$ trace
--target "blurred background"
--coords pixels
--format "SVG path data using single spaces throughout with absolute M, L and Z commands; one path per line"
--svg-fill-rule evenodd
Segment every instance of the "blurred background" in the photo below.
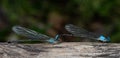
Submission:
M 119 43 L 120 41 L 120 0 L 0 0 L 0 41 L 2 42 L 7 40 L 18 39 L 24 39 L 24 37 L 19 36 L 14 33 L 11 28 L 16 25 L 19 25 L 36 31 L 40 33 L 45 34 L 49 36 L 53 37 L 57 34 L 70 33 L 66 31 L 64 27 L 67 24 L 73 24 L 79 27 L 81 27 L 89 31 L 98 33 L 102 33 L 106 36 L 110 36 L 111 40 L 111 42 L 115 42 Z M 71 37 L 62 37 L 61 40 L 64 41 L 82 41 L 84 40 L 79 38 L 79 39 Z

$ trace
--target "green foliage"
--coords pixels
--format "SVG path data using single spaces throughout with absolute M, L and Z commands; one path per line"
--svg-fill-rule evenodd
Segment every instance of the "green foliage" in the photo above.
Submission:
M 110 24 L 115 23 L 119 29 L 116 30 L 120 31 L 120 26 L 119 22 L 120 16 L 119 18 L 120 12 L 120 0 L 2 0 L 0 1 L 1 9 L 4 10 L 4 14 L 5 12 L 7 19 L 8 17 L 7 21 L 8 20 L 10 24 L 8 25 L 11 27 L 15 25 L 18 25 L 27 26 L 37 31 L 45 34 L 48 27 L 50 28 L 52 27 L 49 27 L 49 24 L 47 24 L 48 16 L 49 13 L 53 11 L 56 11 L 60 13 L 64 16 L 65 15 L 66 15 L 71 19 L 68 21 L 73 21 L 74 18 L 76 20 L 73 22 L 77 22 L 79 24 L 83 23 L 84 25 L 87 21 L 88 22 L 92 21 L 94 17 L 96 14 L 97 13 L 101 19 L 101 17 L 106 17 L 111 19 L 108 19 L 104 18 L 104 21 L 105 19 L 107 24 L 108 22 L 112 23 Z M 120 42 L 119 37 L 120 39 L 120 32 L 114 32 L 117 34 L 114 34 L 110 37 L 112 37 L 112 42 Z M 5 34 L 8 34 L 11 30 L 4 29 L 4 31 L 2 30 L 0 30 L 1 33 L 0 34 L 1 36 L 0 37 L 3 38 L 8 35 Z M 41 28 L 37 28 L 41 21 L 44 26 L 44 28 L 40 29 Z M 109 21 L 113 21 L 111 22 Z M 11 29 L 10 27 L 9 29 Z

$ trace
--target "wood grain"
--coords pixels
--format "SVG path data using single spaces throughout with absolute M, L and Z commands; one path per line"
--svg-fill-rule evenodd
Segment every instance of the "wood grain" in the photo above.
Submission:
M 90 58 L 88 57 L 93 58 L 99 57 L 108 58 L 119 58 L 120 56 L 120 44 L 116 43 L 103 43 L 87 42 L 64 42 L 66 43 L 54 44 L 55 45 L 51 44 L 42 43 L 36 44 L 16 44 L 4 43 L 0 43 L 0 58 L 88 58 L 86 57 Z

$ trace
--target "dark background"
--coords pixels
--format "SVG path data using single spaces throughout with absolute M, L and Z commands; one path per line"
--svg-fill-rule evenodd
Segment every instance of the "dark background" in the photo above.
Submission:
M 24 26 L 24 27 L 32 29 L 40 33 L 42 33 L 50 36 L 53 37 L 57 34 L 68 33 L 65 29 L 64 26 L 67 24 L 73 24 L 77 26 L 81 27 L 89 31 L 98 33 L 102 33 L 106 36 L 110 36 L 111 40 L 111 42 L 120 42 L 120 0 L 0 0 L 0 41 L 4 41 L 14 39 L 23 39 L 24 37 L 19 36 L 14 33 L 11 29 L 13 26 L 17 25 Z M 70 37 L 65 37 L 60 39 L 62 39 L 62 41 L 82 41 L 82 39 L 78 39 Z

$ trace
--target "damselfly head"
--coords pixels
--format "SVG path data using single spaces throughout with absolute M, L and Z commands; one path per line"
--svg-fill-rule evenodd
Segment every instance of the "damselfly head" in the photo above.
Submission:
M 55 37 L 55 41 L 58 41 L 60 39 L 60 35 L 57 34 Z
M 103 42 L 110 42 L 110 37 L 106 37 L 103 35 L 102 35 L 97 39 Z

